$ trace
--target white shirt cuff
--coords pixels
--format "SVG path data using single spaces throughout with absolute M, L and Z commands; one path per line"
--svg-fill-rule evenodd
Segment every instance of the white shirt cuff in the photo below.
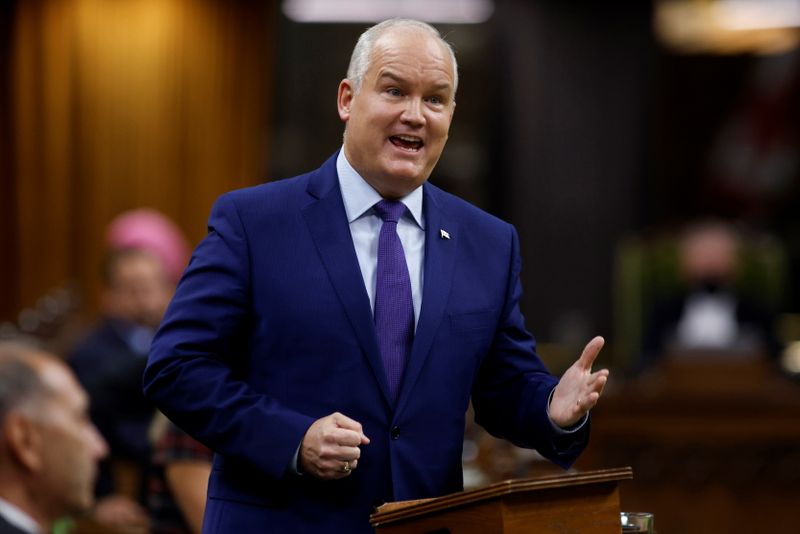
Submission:
M 547 404 L 547 412 L 548 418 L 553 428 L 557 433 L 562 434 L 570 434 L 581 430 L 588 420 L 589 414 L 588 412 L 576 423 L 572 426 L 568 428 L 563 428 L 554 423 L 550 416 L 549 408 L 555 389 L 554 387 L 550 393 Z

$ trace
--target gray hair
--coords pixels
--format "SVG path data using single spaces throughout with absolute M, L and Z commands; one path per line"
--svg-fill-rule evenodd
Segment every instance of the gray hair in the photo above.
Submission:
M 388 30 L 396 28 L 411 28 L 421 30 L 437 38 L 449 52 L 453 67 L 454 95 L 458 86 L 458 70 L 456 58 L 452 45 L 443 38 L 438 30 L 427 23 L 412 19 L 394 18 L 383 21 L 369 28 L 361 34 L 354 48 L 347 71 L 347 78 L 353 83 L 354 93 L 359 91 L 365 74 L 369 68 L 375 41 Z
M 29 344 L 12 341 L 1 341 L 0 346 L 0 422 L 4 421 L 10 411 L 42 398 L 49 394 L 50 390 L 43 382 L 33 363 L 34 358 L 38 356 L 44 357 L 44 353 Z

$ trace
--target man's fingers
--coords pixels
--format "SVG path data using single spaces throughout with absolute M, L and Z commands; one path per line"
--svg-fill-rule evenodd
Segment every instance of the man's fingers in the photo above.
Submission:
M 340 448 L 335 451 L 326 451 L 313 462 L 314 470 L 314 474 L 322 478 L 340 478 L 347 475 L 358 466 L 360 455 L 360 450 L 356 448 Z
M 600 396 L 598 392 L 589 393 L 581 403 L 581 408 L 584 412 L 588 411 L 594 407 L 597 403 Z
M 603 370 L 596 378 L 595 382 L 600 385 L 600 391 L 604 387 L 608 380 L 609 375 L 607 370 Z
M 608 378 L 608 370 L 602 370 L 591 375 L 587 383 L 587 385 L 590 391 L 582 396 L 578 400 L 578 407 L 580 411 L 585 412 L 593 408 L 598 402 Z
M 603 385 L 604 386 L 608 379 L 609 371 L 604 369 L 592 374 L 591 374 L 588 381 L 588 385 L 591 387 L 596 387 L 594 386 L 599 385 L 602 390 Z
M 326 458 L 330 458 L 339 461 L 352 461 L 360 459 L 361 452 L 359 448 L 355 447 L 339 447 L 335 449 L 330 451 L 330 454 L 326 454 L 322 457 Z
M 578 363 L 583 369 L 590 370 L 593 364 L 604 344 L 604 338 L 597 336 L 588 343 L 584 349 L 578 361 Z
M 349 476 L 358 466 L 358 459 L 353 460 L 330 460 L 323 463 L 320 467 L 320 473 L 323 478 L 337 479 Z
M 339 412 L 335 412 L 330 416 L 333 421 L 338 427 L 345 428 L 357 431 L 362 433 L 362 428 L 360 423 L 344 415 Z
M 340 446 L 351 447 L 356 447 L 360 445 L 362 441 L 361 439 L 362 435 L 358 432 L 342 428 L 332 427 L 324 430 L 322 434 L 323 443 Z
M 359 434 L 359 440 L 360 444 L 368 444 L 370 440 L 366 436 L 363 431 L 362 425 L 358 422 L 336 411 L 331 417 L 334 423 L 340 428 L 351 430 Z

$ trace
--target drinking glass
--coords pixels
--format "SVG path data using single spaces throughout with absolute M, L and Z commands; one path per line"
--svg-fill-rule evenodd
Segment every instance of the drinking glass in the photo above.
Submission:
M 621 512 L 621 524 L 623 534 L 655 534 L 653 513 L 642 512 Z

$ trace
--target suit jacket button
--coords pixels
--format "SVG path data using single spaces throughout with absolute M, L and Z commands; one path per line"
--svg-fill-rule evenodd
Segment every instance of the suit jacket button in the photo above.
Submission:
M 394 440 L 398 439 L 400 435 L 400 431 L 399 427 L 396 426 L 391 429 L 390 435 L 393 440 Z

